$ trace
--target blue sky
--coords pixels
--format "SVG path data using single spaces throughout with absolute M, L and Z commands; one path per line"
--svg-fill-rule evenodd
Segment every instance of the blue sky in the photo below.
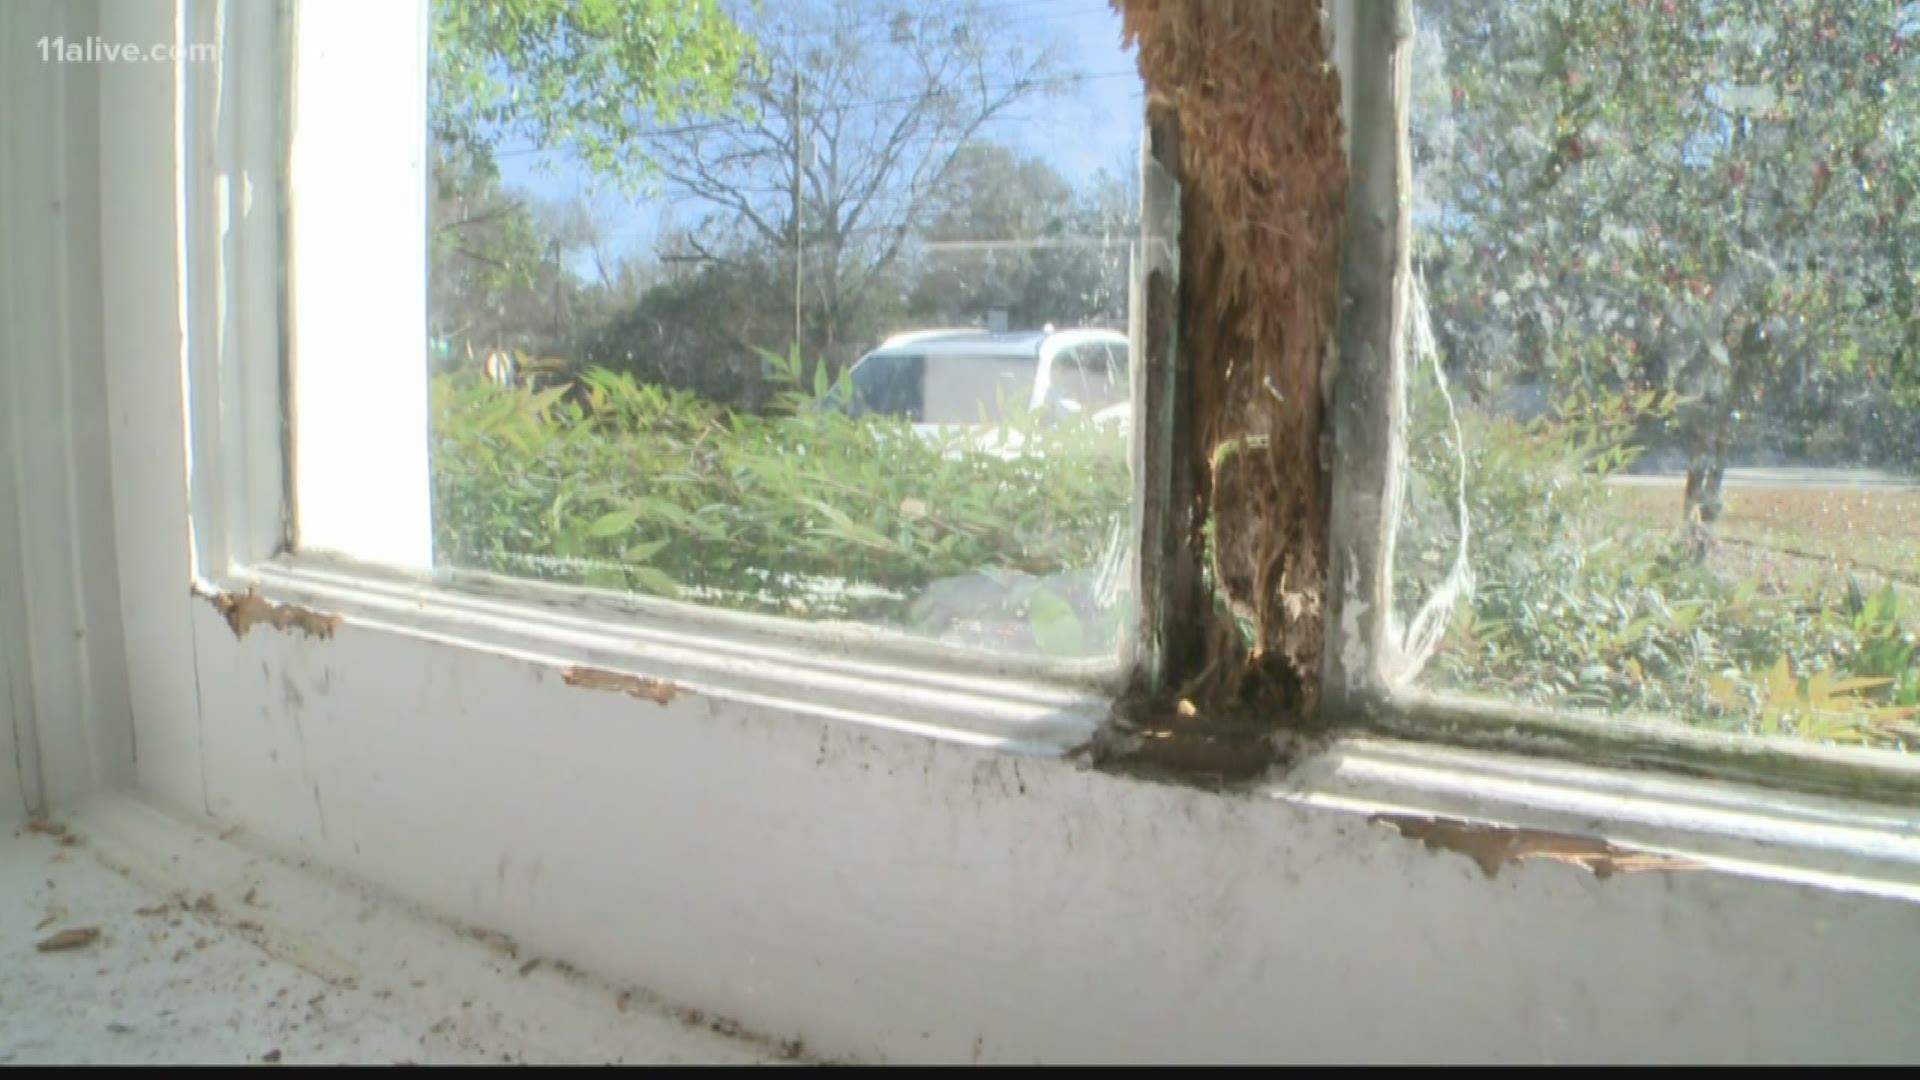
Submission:
M 1080 77 L 1057 94 L 1020 107 L 1015 114 L 988 127 L 986 137 L 1045 160 L 1076 185 L 1101 170 L 1129 166 L 1138 144 L 1143 92 L 1131 50 L 1122 48 L 1120 19 L 1105 0 L 986 0 L 1006 31 L 1057 44 L 1064 69 Z M 651 249 L 664 219 L 688 225 L 702 216 L 705 206 L 693 200 L 673 202 L 665 192 L 631 200 L 591 186 L 587 172 L 569 157 L 505 145 L 498 159 L 505 184 L 544 202 L 586 196 L 611 238 L 615 254 L 641 256 Z

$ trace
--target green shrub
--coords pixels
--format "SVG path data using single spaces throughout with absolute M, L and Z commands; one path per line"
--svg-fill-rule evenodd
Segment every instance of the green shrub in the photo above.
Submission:
M 1015 419 L 1025 455 L 996 456 L 960 433 L 928 439 L 902 419 L 849 416 L 831 407 L 846 385 L 829 385 L 819 369 L 807 380 L 797 357 L 767 357 L 781 391 L 769 416 L 729 411 L 684 391 L 668 391 L 601 368 L 586 373 L 572 386 L 539 392 L 500 388 L 460 374 L 436 376 L 432 389 L 436 559 L 442 564 L 664 596 L 795 617 L 853 619 L 941 632 L 971 621 L 1021 631 L 1003 646 L 1074 654 L 1111 649 L 1120 608 L 1090 580 L 1099 566 L 1113 567 L 1130 497 L 1124 441 L 1084 420 Z
M 962 433 L 929 440 L 903 420 L 849 416 L 832 406 L 847 390 L 791 357 L 766 357 L 779 390 L 770 415 L 748 415 L 599 369 L 553 391 L 504 390 L 460 373 L 435 376 L 432 389 L 436 555 L 440 563 L 799 617 L 877 622 L 1023 651 L 1075 656 L 1111 650 L 1129 606 L 1096 579 L 1117 580 L 1130 492 L 1123 441 L 1081 419 L 1047 424 L 1017 411 L 1007 427 L 1026 440 L 1021 457 L 990 454 Z M 1673 406 L 1650 395 L 1566 399 L 1552 414 L 1527 423 L 1462 409 L 1459 441 L 1430 385 L 1412 398 L 1412 466 L 1396 560 L 1396 598 L 1404 615 L 1428 596 L 1452 558 L 1457 449 L 1464 442 L 1475 588 L 1426 671 L 1429 684 L 1536 703 L 1665 714 L 1714 727 L 1886 745 L 1920 741 L 1920 660 L 1911 601 L 1894 589 L 1808 587 L 1776 594 L 1683 555 L 1666 524 L 1629 520 L 1614 510 L 1605 477 L 1632 462 L 1634 430 Z
M 1811 578 L 1798 589 L 1768 594 L 1757 580 L 1736 578 L 1681 551 L 1672 523 L 1637 521 L 1615 510 L 1605 478 L 1633 461 L 1635 428 L 1672 410 L 1674 402 L 1644 394 L 1568 399 L 1549 415 L 1524 423 L 1469 409 L 1458 413 L 1465 450 L 1474 593 L 1456 608 L 1449 633 L 1424 675 L 1429 684 L 1525 702 L 1667 715 L 1714 728 L 1883 745 L 1919 744 L 1920 681 L 1914 621 L 1893 584 L 1869 595 L 1855 583 L 1842 596 Z M 1424 600 L 1438 581 L 1457 538 L 1453 511 L 1459 447 L 1442 400 L 1422 373 L 1411 399 L 1411 472 L 1396 558 L 1396 603 L 1403 614 Z

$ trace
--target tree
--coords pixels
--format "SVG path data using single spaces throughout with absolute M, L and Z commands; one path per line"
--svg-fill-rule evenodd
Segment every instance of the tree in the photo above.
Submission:
M 571 153 L 598 175 L 630 186 L 648 172 L 645 136 L 686 116 L 722 112 L 733 104 L 737 81 L 755 65 L 754 42 L 714 0 L 462 0 L 432 4 L 431 129 L 436 142 L 476 150 L 496 148 L 507 139 L 520 139 L 538 148 Z
M 1132 182 L 1104 171 L 1078 191 L 1049 164 L 994 143 L 979 142 L 967 145 L 955 158 L 929 212 L 913 260 L 913 289 L 908 308 L 915 321 L 930 325 L 967 325 L 985 322 L 995 309 L 1006 313 L 1010 328 L 1036 328 L 1045 324 L 1125 326 L 1130 244 L 1137 238 L 1138 201 Z
M 582 364 L 630 373 L 640 382 L 689 391 L 732 409 L 755 413 L 768 405 L 774 390 L 756 347 L 779 340 L 791 331 L 791 311 L 772 301 L 782 295 L 785 268 L 776 261 L 742 258 L 719 262 L 681 263 L 676 273 L 652 285 L 638 299 L 610 313 L 602 322 L 586 324 L 572 347 Z
M 459 153 L 444 144 L 437 146 L 430 206 L 431 237 L 429 270 L 430 328 L 434 337 L 453 343 L 457 354 L 469 345 L 476 350 L 519 349 L 542 356 L 569 350 L 580 324 L 596 324 L 638 299 L 651 282 L 645 268 L 611 250 L 602 223 L 605 217 L 582 197 L 554 203 L 536 203 L 506 191 L 487 157 Z
M 553 290 L 563 285 L 549 242 L 532 210 L 520 199 L 505 192 L 489 157 L 436 143 L 430 216 L 429 310 L 433 336 L 478 349 L 515 348 L 537 351 L 552 335 Z
M 965 145 L 1013 107 L 1057 88 L 1064 79 L 1052 51 L 1005 27 L 1005 7 L 968 0 L 935 6 L 902 0 L 800 0 L 758 14 L 749 24 L 766 62 L 747 75 L 741 88 L 745 114 L 738 122 L 687 126 L 654 144 L 653 155 L 672 192 L 699 200 L 713 211 L 689 237 L 692 254 L 713 263 L 739 262 L 744 252 L 785 257 L 808 349 L 844 361 L 852 345 L 847 324 L 890 275 Z
M 1421 9 L 1437 48 L 1425 51 L 1415 134 L 1416 172 L 1424 188 L 1419 256 L 1429 271 L 1441 334 L 1458 364 L 1565 384 L 1670 386 L 1695 397 L 1680 432 L 1688 457 L 1686 514 L 1706 526 L 1718 515 L 1727 457 L 1757 414 L 1770 422 L 1769 437 L 1788 436 L 1795 410 L 1822 409 L 1865 386 L 1889 392 L 1920 382 L 1920 308 L 1913 303 L 1912 237 L 1920 233 L 1913 159 L 1916 13 L 1905 0 L 1864 0 L 1855 4 L 1533 0 L 1498 5 L 1434 0 Z
M 431 5 L 430 125 L 433 148 L 430 289 L 434 335 L 486 348 L 507 347 L 542 352 L 557 346 L 571 334 L 570 319 L 582 306 L 607 307 L 620 295 L 638 295 L 630 269 L 617 265 L 591 212 L 582 207 L 534 207 L 502 187 L 495 158 L 503 142 L 520 139 L 535 149 L 576 156 L 599 179 L 627 189 L 650 172 L 644 135 L 659 125 L 731 105 L 739 78 L 755 62 L 752 41 L 713 0 L 480 0 Z M 591 256 L 600 288 L 591 296 L 567 269 L 570 257 L 582 250 Z

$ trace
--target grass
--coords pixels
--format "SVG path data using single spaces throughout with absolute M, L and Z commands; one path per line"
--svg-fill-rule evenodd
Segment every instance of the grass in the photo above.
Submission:
M 1819 562 L 1835 571 L 1866 570 L 1912 585 L 1920 585 L 1920 492 L 1848 487 L 1730 485 L 1725 489 L 1726 508 L 1715 532 L 1720 538 L 1794 559 Z M 1683 490 L 1675 486 L 1615 486 L 1609 500 L 1616 515 L 1644 526 L 1665 522 L 1677 527 L 1681 519 Z

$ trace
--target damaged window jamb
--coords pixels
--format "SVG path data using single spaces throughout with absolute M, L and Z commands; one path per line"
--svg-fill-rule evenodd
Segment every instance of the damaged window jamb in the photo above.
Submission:
M 1117 0 L 1149 94 L 1148 151 L 1142 158 L 1148 249 L 1140 352 L 1146 364 L 1140 415 L 1145 437 L 1141 583 L 1146 666 L 1120 712 L 1141 722 L 1165 720 L 1303 730 L 1313 727 L 1323 667 L 1328 485 L 1322 447 L 1323 369 L 1335 325 L 1341 213 L 1348 196 L 1340 95 L 1318 0 Z M 1169 227 L 1177 229 L 1177 273 L 1153 247 Z
M 1340 220 L 1348 194 L 1341 93 L 1319 0 L 1114 0 L 1137 52 L 1148 99 L 1141 182 L 1144 254 L 1135 297 L 1136 384 L 1140 633 L 1132 684 L 1114 709 L 1114 722 L 1083 750 L 1096 767 L 1121 773 L 1238 783 L 1252 780 L 1323 742 L 1317 711 L 1326 639 L 1324 625 L 1329 485 L 1323 444 L 1324 374 L 1338 316 Z

